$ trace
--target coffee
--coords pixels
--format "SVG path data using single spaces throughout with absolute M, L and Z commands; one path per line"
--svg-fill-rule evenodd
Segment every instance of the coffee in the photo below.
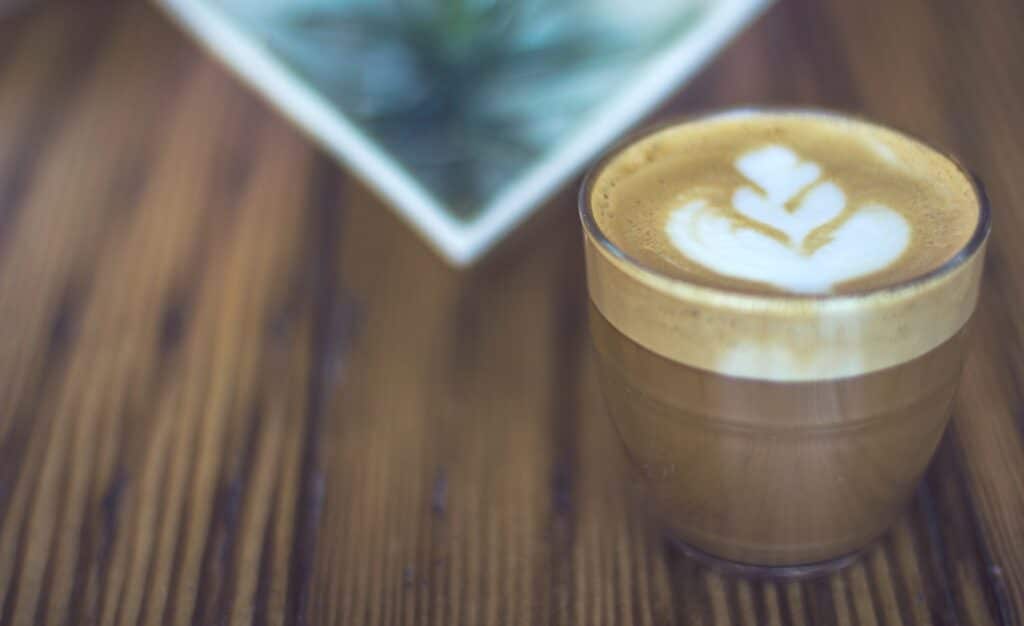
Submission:
M 763 565 L 789 565 L 826 560 L 854 551 L 881 532 L 909 497 L 945 427 L 964 352 L 966 328 L 976 302 L 988 222 L 980 191 L 955 162 L 910 137 L 872 124 L 831 114 L 807 112 L 732 112 L 680 124 L 651 133 L 613 155 L 592 173 L 582 195 L 593 338 L 609 413 L 663 520 L 681 540 L 725 559 Z
M 831 115 L 805 113 L 733 114 L 665 129 L 630 145 L 602 169 L 591 190 L 592 213 L 599 227 L 612 243 L 650 269 L 690 282 L 750 293 L 850 293 L 904 282 L 941 266 L 964 246 L 978 222 L 978 203 L 972 183 L 952 161 L 912 138 L 874 125 Z

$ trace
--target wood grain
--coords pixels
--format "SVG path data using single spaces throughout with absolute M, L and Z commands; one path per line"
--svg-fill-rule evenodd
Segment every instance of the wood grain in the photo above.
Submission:
M 1018 130 L 1024 79 L 1014 61 L 1024 56 L 1024 6 L 1016 2 L 782 0 L 658 114 L 666 115 L 749 102 L 821 105 L 854 110 L 924 135 L 960 154 L 987 182 L 996 221 L 973 353 L 961 386 L 955 419 L 910 511 L 857 565 L 831 576 L 797 583 L 751 581 L 712 572 L 670 548 L 639 506 L 596 387 L 586 332 L 582 256 L 571 185 L 507 243 L 470 271 L 451 271 L 375 197 L 326 158 L 144 3 L 56 1 L 0 22 L 0 595 L 0 625 L 17 624 L 790 624 L 1019 624 L 1024 616 L 1024 307 L 1024 192 L 1017 180 L 1024 161 Z

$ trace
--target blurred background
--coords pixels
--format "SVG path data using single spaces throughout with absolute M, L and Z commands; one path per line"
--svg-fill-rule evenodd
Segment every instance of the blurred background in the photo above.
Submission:
M 1015 624 L 1024 605 L 1024 277 L 1021 107 L 1024 96 L 1024 4 L 1011 0 L 779 0 L 646 120 L 748 103 L 824 106 L 853 111 L 922 135 L 961 156 L 987 182 L 995 223 L 972 354 L 947 438 L 910 512 L 851 570 L 818 580 L 787 584 L 726 578 L 670 550 L 629 500 L 631 488 L 596 388 L 586 339 L 586 297 L 575 195 L 579 180 L 570 180 L 521 228 L 470 269 L 454 270 L 383 201 L 149 2 L 45 0 L 5 6 L 0 23 L 0 407 L 0 624 L 154 624 L 632 623 Z M 301 70 L 330 84 L 339 103 L 384 120 L 380 138 L 452 165 L 436 179 L 455 194 L 490 188 L 480 162 L 433 146 L 464 145 L 447 121 L 456 93 L 468 93 L 488 153 L 515 160 L 517 140 L 496 131 L 520 101 L 520 76 L 489 70 L 504 55 L 479 56 L 476 45 L 524 54 L 550 97 L 598 97 L 617 86 L 567 88 L 557 67 L 595 43 L 585 36 L 598 22 L 572 14 L 574 4 L 411 1 L 311 3 L 287 22 L 307 34 L 265 33 Z M 689 3 L 589 3 L 643 29 L 686 28 Z M 512 21 L 533 13 L 558 45 L 445 12 L 456 5 Z M 436 69 L 454 64 L 456 81 L 434 83 Z M 315 40 L 332 51 L 323 58 L 304 47 Z M 390 133 L 391 114 L 414 130 Z M 368 60 L 352 63 L 357 47 L 370 45 Z

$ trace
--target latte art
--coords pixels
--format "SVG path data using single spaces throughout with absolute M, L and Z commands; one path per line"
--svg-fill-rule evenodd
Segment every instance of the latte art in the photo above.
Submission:
M 799 162 L 796 155 L 786 147 L 772 145 L 744 155 L 736 161 L 736 169 L 753 182 L 764 192 L 745 185 L 734 193 L 732 201 L 734 210 L 750 219 L 764 224 L 785 233 L 793 245 L 800 248 L 809 232 L 839 217 L 846 204 L 845 194 L 832 182 L 822 182 L 810 189 L 799 204 L 791 211 L 788 205 L 819 178 L 821 170 L 817 163 Z
M 667 128 L 647 136 L 616 155 L 594 180 L 590 197 L 596 222 L 610 241 L 629 258 L 659 274 L 688 283 L 753 294 L 850 294 L 901 283 L 928 273 L 951 259 L 970 237 L 977 222 L 977 201 L 970 182 L 956 164 L 918 141 L 883 127 L 828 114 L 752 114 L 741 111 Z
M 866 204 L 844 215 L 848 200 L 842 189 L 832 181 L 821 181 L 821 167 L 813 162 L 801 161 L 793 151 L 782 145 L 770 145 L 742 155 L 735 163 L 735 168 L 756 186 L 742 186 L 732 195 L 732 212 L 702 199 L 690 200 L 669 215 L 665 228 L 670 241 L 688 258 L 721 275 L 770 284 L 797 293 L 829 292 L 834 285 L 882 270 L 900 257 L 910 244 L 911 227 L 900 214 L 881 204 Z M 837 226 L 824 243 L 812 249 L 805 241 L 810 233 L 831 225 Z M 750 222 L 761 225 L 780 237 L 774 237 L 750 226 Z

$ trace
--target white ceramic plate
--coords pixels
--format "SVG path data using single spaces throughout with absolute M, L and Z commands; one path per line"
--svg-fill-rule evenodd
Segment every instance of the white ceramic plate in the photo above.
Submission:
M 228 66 L 390 202 L 400 215 L 455 266 L 469 265 L 503 237 L 570 177 L 575 176 L 591 159 L 676 90 L 767 5 L 771 0 L 644 0 L 662 5 L 662 13 L 638 11 L 615 0 L 576 0 L 588 4 L 586 20 L 596 15 L 595 24 L 613 24 L 619 36 L 635 35 L 637 42 L 658 41 L 642 51 L 635 44 L 628 48 L 629 57 L 617 56 L 616 65 L 598 59 L 578 78 L 568 69 L 566 81 L 551 82 L 550 76 L 535 87 L 515 76 L 512 86 L 497 84 L 492 93 L 538 94 L 538 103 L 525 102 L 532 126 L 514 132 L 529 133 L 529 149 L 512 165 L 505 163 L 489 170 L 484 149 L 478 158 L 470 144 L 452 167 L 457 175 L 461 167 L 469 177 L 479 167 L 488 185 L 457 207 L 444 191 L 460 196 L 458 189 L 437 185 L 402 152 L 401 133 L 382 140 L 374 118 L 321 90 L 298 59 L 307 57 L 309 41 L 301 32 L 294 41 L 268 38 L 262 24 L 238 9 L 248 2 L 262 10 L 259 19 L 274 19 L 274 4 L 259 0 L 157 0 L 158 4 Z M 645 30 L 669 21 L 677 7 L 687 7 L 675 31 L 660 31 L 660 40 L 645 36 Z M 557 110 L 559 100 L 553 96 L 546 103 L 542 97 L 568 85 L 573 109 Z M 378 48 L 370 59 L 348 58 L 346 69 L 364 69 L 382 54 Z M 350 0 L 365 10 L 394 0 Z M 557 128 L 538 140 L 536 128 L 549 121 Z M 581 107 L 579 95 L 589 87 L 599 87 Z M 524 105 L 494 102 L 499 113 L 510 107 Z M 516 35 L 519 41 L 533 36 L 528 29 Z M 454 129 L 464 129 L 466 124 L 456 119 Z M 307 56 L 288 56 L 295 49 Z M 329 0 L 340 6 L 349 0 Z M 346 97 L 351 90 L 334 91 Z M 613 19 L 600 22 L 600 15 Z M 448 173 L 446 180 L 459 180 Z

